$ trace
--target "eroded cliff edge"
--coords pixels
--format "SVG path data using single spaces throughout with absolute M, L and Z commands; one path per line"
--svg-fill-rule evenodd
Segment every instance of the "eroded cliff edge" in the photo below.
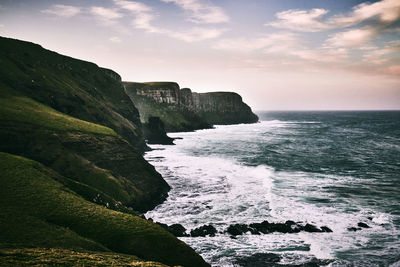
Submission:
M 86 251 L 95 256 L 105 252 L 112 257 L 120 257 L 119 253 L 130 254 L 129 261 L 156 261 L 170 265 L 197 266 L 209 266 L 194 250 L 157 225 L 138 216 L 139 212 L 149 210 L 164 200 L 170 187 L 154 168 L 141 155 L 146 147 L 142 133 L 142 127 L 137 110 L 125 92 L 119 75 L 111 70 L 100 68 L 92 63 L 75 59 L 52 52 L 32 43 L 0 37 L 0 232 L 0 255 L 13 255 L 14 249 L 18 249 L 15 265 L 23 265 L 22 258 L 31 253 L 57 249 L 61 256 L 71 260 L 69 265 L 83 264 L 72 257 L 70 250 Z M 45 262 L 56 265 L 56 259 L 51 260 L 46 255 Z M 26 256 L 34 264 L 42 261 Z M 161 264 L 146 264 L 157 267 Z
M 230 92 L 221 92 L 199 93 L 193 92 L 188 88 L 181 89 L 177 83 L 173 82 L 153 82 L 145 83 L 123 82 L 126 92 L 133 102 L 139 111 L 142 123 L 146 123 L 150 117 L 159 117 L 165 125 L 165 129 L 170 132 L 179 131 L 187 131 L 208 128 L 215 124 L 227 124 L 254 123 L 258 121 L 258 117 L 254 114 L 249 106 L 243 102 L 241 96 L 236 93 Z

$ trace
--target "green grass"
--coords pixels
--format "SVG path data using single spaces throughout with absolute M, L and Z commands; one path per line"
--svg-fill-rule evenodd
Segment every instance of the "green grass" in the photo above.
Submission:
M 0 119 L 5 120 L 23 122 L 43 127 L 61 131 L 75 131 L 106 135 L 118 136 L 117 135 L 114 130 L 104 126 L 85 121 L 66 115 L 40 103 L 29 98 L 21 96 L 8 96 L 0 98 Z M 0 89 L 0 93 L 5 91 Z
M 147 262 L 133 256 L 108 252 L 81 251 L 64 249 L 54 249 L 32 248 L 28 249 L 6 249 L 0 250 L 0 266 L 48 266 L 126 266 L 149 267 L 162 267 L 167 266 L 160 263 L 154 262 Z
M 129 143 L 117 135 L 115 131 L 107 127 L 71 117 L 29 98 L 23 96 L 4 85 L 0 83 L 0 140 L 0 151 L 22 155 L 40 162 L 71 179 L 62 181 L 64 184 L 88 200 L 108 207 L 112 209 L 135 213 L 124 206 L 130 206 L 141 211 L 151 207 L 159 203 L 158 197 L 168 191 L 168 186 L 158 173 L 141 157 Z
M 139 151 L 143 151 L 145 144 L 141 132 L 141 127 L 138 112 L 124 91 L 119 75 L 110 70 L 103 69 L 92 63 L 67 57 L 45 49 L 35 44 L 7 38 L 0 37 L 0 80 L 1 84 L 25 97 L 29 98 L 70 116 L 75 118 L 109 127 L 133 145 Z M 59 128 L 63 125 L 54 125 Z M 1 96 L 4 91 L 0 91 Z
M 60 179 L 58 174 L 37 162 L 25 158 L 4 153 L 0 153 L 0 180 L 1 184 L 0 191 L 0 230 L 7 235 L 0 235 L 0 247 L 11 247 L 32 246 L 39 243 L 41 247 L 54 247 L 56 243 L 61 248 L 77 247 L 89 250 L 105 250 L 133 255 L 145 260 L 158 261 L 169 265 L 200 266 L 208 266 L 193 250 L 157 225 L 151 222 L 129 214 L 113 211 L 86 201 L 64 186 L 56 181 Z

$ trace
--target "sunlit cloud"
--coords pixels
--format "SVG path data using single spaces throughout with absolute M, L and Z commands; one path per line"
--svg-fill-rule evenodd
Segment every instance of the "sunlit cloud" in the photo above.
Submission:
M 107 8 L 96 6 L 94 6 L 90 8 L 90 12 L 94 15 L 102 19 L 107 20 L 113 20 L 118 19 L 123 17 L 123 14 L 114 9 Z
M 114 43 L 121 43 L 122 41 L 119 37 L 115 36 L 111 37 L 110 36 L 109 40 Z
M 400 50 L 400 41 L 393 41 L 388 43 L 382 48 L 375 47 L 374 49 L 370 49 L 368 52 L 363 55 L 363 61 L 367 63 L 378 64 L 383 64 L 389 61 L 391 57 L 386 57 L 398 52 L 399 54 Z
M 341 48 L 343 49 L 313 49 L 295 50 L 288 52 L 292 55 L 298 56 L 300 58 L 305 60 L 312 61 L 330 63 L 337 63 L 342 62 L 348 58 L 348 50 Z
M 264 25 L 287 29 L 306 32 L 313 32 L 348 27 L 356 25 L 364 21 L 373 21 L 373 24 L 377 27 L 384 25 L 388 26 L 400 18 L 400 1 L 396 0 L 383 0 L 375 3 L 363 3 L 354 7 L 352 11 L 346 14 L 342 14 L 331 17 L 324 20 L 323 19 L 328 12 L 328 10 L 323 9 L 301 10 L 289 10 L 276 13 L 277 20 L 273 22 Z
M 190 16 L 189 17 L 189 21 L 197 23 L 221 23 L 229 21 L 229 17 L 223 10 L 223 9 L 217 6 L 213 5 L 208 1 L 198 0 L 160 0 L 166 3 L 173 3 L 185 10 L 189 12 Z
M 367 26 L 363 28 L 359 29 L 354 29 L 342 32 L 337 33 L 331 36 L 327 39 L 326 44 L 329 47 L 357 47 L 363 45 L 368 42 L 377 34 L 378 30 L 377 28 Z
M 153 23 L 157 16 L 151 7 L 139 2 L 134 2 L 123 0 L 114 0 L 114 3 L 119 7 L 132 13 L 134 17 L 131 22 L 131 23 L 134 28 L 143 30 L 149 33 L 154 33 L 161 34 L 180 40 L 187 42 L 193 42 L 216 38 L 220 36 L 225 30 L 223 29 L 212 28 L 198 27 L 192 27 L 187 30 L 183 30 L 177 31 L 157 26 Z
M 195 27 L 185 31 L 177 32 L 171 31 L 167 31 L 166 34 L 174 38 L 185 41 L 186 42 L 193 42 L 216 38 L 220 36 L 224 31 L 224 29 L 210 28 L 205 28 Z
M 138 13 L 147 12 L 151 11 L 151 7 L 148 6 L 140 2 L 129 1 L 125 0 L 113 0 L 114 3 L 121 8 L 128 10 L 132 12 Z
M 393 65 L 386 68 L 386 72 L 391 75 L 399 76 L 400 74 L 400 64 L 398 65 Z
M 68 18 L 71 17 L 78 15 L 83 10 L 79 7 L 67 5 L 57 4 L 56 5 L 52 5 L 50 8 L 40 11 L 43 13 L 54 15 L 56 16 Z
M 296 35 L 291 33 L 279 33 L 275 34 L 272 34 L 261 37 L 255 38 L 245 38 L 225 39 L 218 41 L 213 47 L 214 49 L 230 51 L 239 52 L 252 52 L 257 50 L 261 50 L 269 52 L 273 52 L 280 51 L 283 49 L 293 48 L 293 46 L 297 45 L 299 41 Z
M 313 32 L 324 30 L 331 28 L 332 27 L 318 20 L 328 13 L 328 10 L 322 9 L 313 9 L 308 11 L 306 10 L 289 10 L 277 13 L 276 16 L 279 20 L 271 23 L 265 24 L 266 26 L 270 26 L 300 31 L 304 31 Z
M 378 21 L 382 23 L 392 23 L 400 18 L 400 1 L 396 0 L 383 0 L 378 2 L 372 3 L 363 3 L 358 5 L 354 7 L 352 12 L 348 14 L 344 15 L 339 15 L 335 16 L 331 19 L 329 23 L 338 27 L 346 27 L 354 25 L 366 20 L 374 18 L 377 18 Z

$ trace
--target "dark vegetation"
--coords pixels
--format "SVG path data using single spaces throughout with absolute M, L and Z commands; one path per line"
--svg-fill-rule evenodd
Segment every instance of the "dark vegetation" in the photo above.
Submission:
M 145 261 L 155 261 L 170 265 L 207 266 L 203 259 L 185 244 L 156 224 L 136 216 L 162 202 L 170 188 L 152 166 L 145 161 L 141 155 L 146 148 L 138 112 L 124 91 L 119 75 L 110 70 L 99 68 L 95 64 L 74 59 L 46 50 L 35 44 L 0 37 L 0 245 L 0 265 L 48 264 L 53 265 L 106 264 L 111 261 L 118 265 L 134 264 L 146 266 Z

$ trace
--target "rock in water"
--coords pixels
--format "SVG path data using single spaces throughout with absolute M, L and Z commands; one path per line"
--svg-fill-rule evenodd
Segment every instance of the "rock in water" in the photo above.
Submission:
M 279 262 L 281 258 L 278 254 L 270 253 L 257 253 L 250 256 L 240 258 L 236 259 L 236 264 L 240 266 L 247 267 L 256 267 L 275 266 Z
M 365 228 L 369 228 L 371 227 L 366 224 L 367 223 L 360 222 L 357 224 L 359 227 Z
M 191 229 L 190 235 L 193 237 L 203 237 L 207 236 L 214 237 L 217 232 L 216 228 L 214 226 L 210 225 L 203 225 L 203 226 L 196 228 L 192 230 Z
M 173 138 L 168 137 L 165 128 L 163 121 L 158 117 L 149 117 L 148 122 L 143 124 L 143 134 L 148 144 L 156 144 L 173 145 Z

